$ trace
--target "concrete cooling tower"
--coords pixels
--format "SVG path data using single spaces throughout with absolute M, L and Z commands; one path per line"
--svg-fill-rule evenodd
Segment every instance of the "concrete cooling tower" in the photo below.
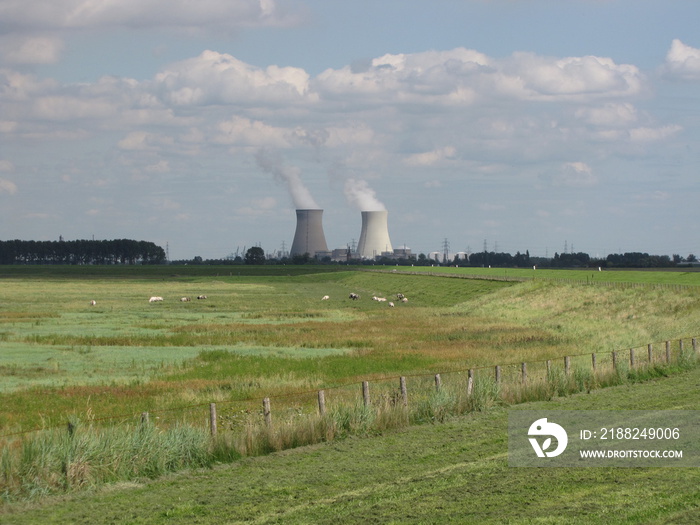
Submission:
M 362 228 L 357 250 L 358 255 L 363 258 L 374 258 L 381 255 L 384 252 L 393 252 L 388 230 L 388 211 L 362 211 Z
M 322 224 L 322 218 L 323 210 L 319 209 L 296 209 L 297 221 L 296 230 L 290 253 L 291 256 L 308 254 L 313 257 L 318 252 L 327 252 L 328 250 Z

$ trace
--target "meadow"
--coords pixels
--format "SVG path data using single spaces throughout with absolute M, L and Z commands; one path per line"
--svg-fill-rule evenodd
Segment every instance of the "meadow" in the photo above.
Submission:
M 181 434 L 181 441 L 202 439 L 183 430 L 185 426 L 206 433 L 209 402 L 217 403 L 220 430 L 244 430 L 243 443 L 234 444 L 238 452 L 257 454 L 310 442 L 421 422 L 445 421 L 451 415 L 498 404 L 488 381 L 494 365 L 504 365 L 504 375 L 516 373 L 521 362 L 528 362 L 530 378 L 544 375 L 546 359 L 561 363 L 564 356 L 576 356 L 574 366 L 590 367 L 590 353 L 599 353 L 599 365 L 609 367 L 610 353 L 653 344 L 660 360 L 664 341 L 674 340 L 673 355 L 679 356 L 678 340 L 695 337 L 700 317 L 697 296 L 700 274 L 681 272 L 600 272 L 632 285 L 616 286 L 539 272 L 537 280 L 519 275 L 517 280 L 467 279 L 451 268 L 447 276 L 374 268 L 369 271 L 322 267 L 189 267 L 138 268 L 0 267 L 0 440 L 15 445 L 38 429 L 65 433 L 66 422 L 86 428 L 136 428 L 143 413 L 149 413 L 153 434 L 143 435 L 149 447 L 165 428 Z M 251 419 L 261 419 L 261 398 L 272 398 L 275 421 L 288 425 L 316 412 L 315 396 L 318 389 L 326 390 L 333 421 L 317 420 L 307 440 L 289 435 L 288 443 L 250 426 Z M 402 420 L 367 425 L 368 412 L 354 405 L 360 381 L 370 380 L 377 403 L 394 403 L 399 375 L 408 377 L 413 407 L 411 414 L 387 410 L 384 416 Z M 624 382 L 629 378 L 576 375 L 569 386 L 549 382 L 541 392 L 514 390 L 505 397 L 514 403 Z M 447 395 L 420 398 L 417 392 L 432 392 L 433 373 L 441 373 L 447 385 L 465 380 L 467 369 L 475 369 L 481 404 Z M 394 299 L 401 292 L 410 299 L 391 308 L 370 298 L 375 295 Z M 139 476 L 151 477 L 181 467 L 148 466 Z M 165 297 L 163 303 L 148 303 L 153 294 Z M 350 291 L 361 294 L 358 302 L 348 299 Z M 223 446 L 220 459 L 233 459 Z M 82 482 L 67 485 L 67 489 L 81 488 Z M 0 462 L 10 472 L 10 458 Z

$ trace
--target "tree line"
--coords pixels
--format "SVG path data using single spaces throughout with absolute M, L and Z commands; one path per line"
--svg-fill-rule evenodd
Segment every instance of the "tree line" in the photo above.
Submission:
M 0 264 L 72 264 L 76 265 L 87 264 L 161 264 L 166 262 L 166 254 L 163 248 L 151 242 L 126 239 L 109 240 L 37 241 L 14 240 L 0 241 Z
M 377 264 L 407 266 L 439 266 L 482 267 L 520 267 L 525 268 L 535 266 L 542 268 L 663 268 L 695 264 L 699 261 L 693 254 L 683 257 L 675 253 L 672 257 L 665 255 L 652 255 L 642 252 L 628 252 L 620 254 L 610 254 L 603 258 L 591 256 L 585 252 L 569 253 L 555 253 L 553 257 L 540 257 L 530 256 L 529 251 L 522 253 L 518 251 L 515 255 L 502 252 L 482 252 L 472 253 L 467 259 L 458 257 L 446 261 L 440 256 L 436 260 L 422 253 L 403 258 L 385 257 L 364 260 L 351 258 L 341 261 L 332 261 L 329 257 L 315 258 L 307 254 L 288 257 L 274 257 L 266 254 L 261 247 L 251 247 L 244 255 L 233 258 L 206 260 L 196 256 L 192 261 L 178 261 L 179 263 L 225 265 L 250 264 L 254 265 L 267 264 L 329 264 L 372 265 Z

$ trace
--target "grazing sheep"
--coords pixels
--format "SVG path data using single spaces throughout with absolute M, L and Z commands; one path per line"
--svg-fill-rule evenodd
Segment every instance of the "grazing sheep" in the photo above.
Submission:
M 404 303 L 407 303 L 408 302 L 408 298 L 404 297 L 400 300 Z
M 388 305 L 389 307 L 393 307 L 395 306 L 393 302 L 389 302 Z
M 405 295 L 402 293 L 397 293 L 396 296 L 397 299 L 400 300 L 404 299 Z
M 205 295 L 200 295 L 196 298 L 199 300 L 207 299 L 207 296 Z
M 95 306 L 97 304 L 95 300 L 91 300 L 89 304 L 92 306 Z
M 326 301 L 324 300 L 329 300 L 330 297 L 328 295 L 324 295 L 326 296 L 323 296 L 321 300 Z
M 354 293 L 350 293 L 349 298 L 353 300 L 357 300 L 361 297 L 358 294 Z
M 183 302 L 189 302 L 191 299 L 188 297 L 181 297 L 180 301 Z
M 160 302 L 164 301 L 163 300 L 163 298 L 159 296 L 154 296 L 149 299 L 149 303 Z

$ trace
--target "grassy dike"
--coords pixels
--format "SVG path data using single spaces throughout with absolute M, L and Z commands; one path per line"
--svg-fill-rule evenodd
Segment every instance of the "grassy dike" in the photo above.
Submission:
M 365 438 L 355 437 L 241 460 L 233 464 L 179 473 L 159 480 L 119 484 L 86 493 L 46 499 L 38 503 L 8 505 L 0 511 L 0 523 L 131 523 L 136 524 L 243 523 L 504 523 L 696 523 L 700 518 L 700 472 L 692 468 L 517 468 L 507 467 L 507 410 L 538 409 L 565 410 L 696 409 L 700 403 L 700 368 L 696 367 L 686 371 L 640 383 L 622 385 L 542 402 L 525 403 L 512 408 L 500 407 L 451 419 L 441 424 L 414 426 Z

